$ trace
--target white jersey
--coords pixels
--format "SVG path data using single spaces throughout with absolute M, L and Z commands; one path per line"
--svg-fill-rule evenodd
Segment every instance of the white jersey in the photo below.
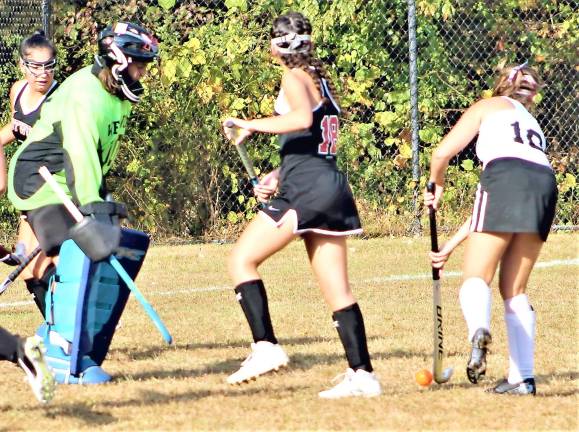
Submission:
M 510 98 L 503 97 L 513 104 L 515 110 L 504 110 L 496 112 L 486 117 L 480 125 L 478 139 L 476 145 L 476 154 L 483 164 L 483 170 L 490 161 L 500 158 L 514 158 L 521 159 L 545 166 L 550 167 L 550 164 L 545 153 L 546 147 L 546 139 L 537 121 L 520 102 Z

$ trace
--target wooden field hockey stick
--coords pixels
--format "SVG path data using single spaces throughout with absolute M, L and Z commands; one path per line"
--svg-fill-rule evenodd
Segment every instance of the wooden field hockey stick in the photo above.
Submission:
M 439 384 L 445 383 L 449 381 L 453 372 L 453 368 L 448 368 L 443 371 L 444 345 L 443 321 L 441 291 L 440 269 L 432 267 L 433 302 L 434 351 L 433 352 L 433 373 L 434 381 Z M 436 221 L 436 211 L 431 204 L 429 210 L 430 233 L 431 243 L 431 252 L 439 252 L 438 243 Z M 427 191 L 434 194 L 435 185 L 432 181 L 427 184 Z
M 166 343 L 171 344 L 173 339 L 167 328 L 153 307 L 146 299 L 134 283 L 132 279 L 126 272 L 115 256 L 111 254 L 109 257 L 109 262 L 123 280 L 139 302 L 147 314 L 159 331 Z M 66 208 L 73 218 L 78 223 L 82 221 L 84 216 L 62 189 L 45 166 L 39 168 L 39 172 L 46 182 L 58 196 L 61 200 Z
M 229 121 L 224 126 L 224 132 L 227 138 L 233 142 L 236 149 L 244 167 L 249 177 L 250 181 L 253 186 L 257 186 L 259 183 L 259 179 L 255 171 L 253 163 L 250 157 L 249 157 L 245 143 L 235 143 L 238 137 L 240 132 L 240 128 L 234 125 L 233 122 Z M 265 203 L 261 202 L 258 204 L 261 209 L 265 208 Z
M 16 269 L 13 270 L 2 283 L 0 286 L 0 295 L 4 293 L 8 287 L 23 271 L 28 265 L 41 251 L 40 246 L 37 246 L 32 252 L 23 259 Z
M 236 126 L 229 120 L 224 126 L 224 131 L 227 138 L 234 142 L 235 146 L 240 158 L 253 186 L 259 185 L 259 180 L 256 174 L 253 163 L 248 154 L 247 149 L 244 143 L 237 144 L 236 141 L 238 137 L 240 132 L 240 128 Z

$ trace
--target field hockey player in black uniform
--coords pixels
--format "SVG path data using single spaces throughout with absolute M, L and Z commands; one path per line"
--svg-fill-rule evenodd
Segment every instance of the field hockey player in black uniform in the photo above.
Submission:
M 534 367 L 535 312 L 525 293 L 529 277 L 549 232 L 555 213 L 557 190 L 554 173 L 545 154 L 546 144 L 545 136 L 533 115 L 529 112 L 540 85 L 540 78 L 534 69 L 523 64 L 518 66 L 505 68 L 499 76 L 491 98 L 480 100 L 470 107 L 433 153 L 430 178 L 436 185 L 434 195 L 425 191 L 425 204 L 437 207 L 443 192 L 444 174 L 450 160 L 478 134 L 476 153 L 483 167 L 472 216 L 452 239 L 437 253 L 430 254 L 434 266 L 441 267 L 455 247 L 467 237 L 463 268 L 463 281 L 459 296 L 462 310 L 466 320 L 472 349 L 466 370 L 468 379 L 476 384 L 486 371 L 486 358 L 488 347 L 492 340 L 490 330 L 491 293 L 489 286 L 499 265 L 499 288 L 504 304 L 509 350 L 509 373 L 506 379 L 490 390 L 496 394 L 536 395 Z
M 251 354 L 227 380 L 231 384 L 244 382 L 288 364 L 288 357 L 277 341 L 271 322 L 265 288 L 257 269 L 259 265 L 299 236 L 303 237 L 310 262 L 324 297 L 333 312 L 333 320 L 345 350 L 349 366 L 343 380 L 336 386 L 319 394 L 323 398 L 337 398 L 349 396 L 375 396 L 381 394 L 381 387 L 373 372 L 367 345 L 362 314 L 348 283 L 346 235 L 361 233 L 360 219 L 346 177 L 336 168 L 336 160 L 340 110 L 333 96 L 331 83 L 325 77 L 323 64 L 312 56 L 311 25 L 303 15 L 293 12 L 274 19 L 270 52 L 283 68 L 280 94 L 275 106 L 277 116 L 255 120 L 227 119 L 223 125 L 239 127 L 238 144 L 254 132 L 279 134 L 282 160 L 281 167 L 265 176 L 255 188 L 255 195 L 266 205 L 251 222 L 238 240 L 229 260 L 229 271 L 236 286 L 235 292 L 250 326 L 254 341 Z
M 54 77 L 56 65 L 56 50 L 43 31 L 39 30 L 22 41 L 19 48 L 20 62 L 20 68 L 25 77 L 12 85 L 10 93 L 10 104 L 12 112 L 11 121 L 0 130 L 0 190 L 3 194 L 7 185 L 7 172 L 4 151 L 4 146 L 16 141 L 20 144 L 27 138 L 29 132 L 40 116 L 41 109 L 45 101 L 56 89 L 58 85 Z M 32 295 L 40 311 L 44 315 L 45 303 L 44 299 L 48 286 L 47 282 L 53 272 L 54 266 L 51 259 L 40 253 L 23 271 L 21 275 L 25 282 L 28 290 Z M 21 219 L 16 254 L 4 254 L 4 247 L 0 252 L 0 260 L 11 265 L 17 265 L 22 257 L 34 250 L 38 242 L 26 219 Z

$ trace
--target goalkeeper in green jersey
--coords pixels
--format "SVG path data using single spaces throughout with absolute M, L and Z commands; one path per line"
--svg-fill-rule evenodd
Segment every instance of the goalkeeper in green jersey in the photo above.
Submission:
M 26 214 L 44 252 L 49 256 L 57 256 L 60 245 L 69 237 L 69 230 L 75 223 L 56 195 L 37 172 L 41 166 L 46 166 L 77 205 L 82 207 L 90 206 L 98 212 L 106 193 L 104 179 L 117 153 L 119 145 L 118 139 L 125 131 L 132 104 L 138 101 L 142 90 L 139 80 L 147 73 L 147 63 L 158 57 L 158 45 L 150 32 L 132 23 L 119 23 L 104 30 L 99 34 L 99 53 L 94 64 L 73 74 L 46 100 L 39 119 L 23 144 L 12 158 L 9 168 L 9 178 L 8 197 L 16 208 Z
M 114 253 L 133 279 L 139 270 L 148 247 L 148 236 L 141 232 L 120 227 L 119 219 L 127 216 L 124 205 L 106 200 L 105 176 L 109 171 L 119 149 L 119 138 L 125 132 L 132 105 L 138 102 L 143 89 L 139 82 L 147 72 L 147 64 L 158 58 L 158 43 L 149 31 L 134 23 L 119 22 L 102 30 L 98 36 L 98 54 L 93 65 L 83 68 L 66 79 L 45 102 L 39 118 L 10 162 L 8 178 L 8 196 L 13 205 L 25 215 L 44 253 L 56 261 L 56 274 L 45 299 L 45 322 L 37 332 L 43 338 L 47 351 L 46 358 L 58 381 L 71 384 L 102 383 L 112 378 L 100 368 L 129 295 L 128 289 L 108 263 L 108 257 Z M 84 215 L 84 220 L 77 224 L 53 189 L 45 182 L 38 170 L 45 165 L 60 186 Z

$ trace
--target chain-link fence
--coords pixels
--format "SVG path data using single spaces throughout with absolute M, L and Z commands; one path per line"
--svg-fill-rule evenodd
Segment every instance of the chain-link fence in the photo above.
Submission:
M 48 32 L 47 28 L 49 20 L 49 2 L 46 0 L 42 1 L 36 0 L 0 0 L 0 65 L 14 61 L 15 52 L 22 38 L 37 29 L 43 29 Z
M 439 112 L 424 119 L 422 127 L 427 130 L 441 126 L 445 132 L 456 122 L 465 107 L 482 95 L 490 95 L 496 71 L 505 65 L 528 63 L 539 71 L 545 83 L 536 112 L 538 121 L 546 136 L 549 155 L 556 171 L 560 192 L 559 209 L 554 226 L 559 229 L 575 228 L 579 222 L 577 178 L 577 117 L 579 113 L 577 94 L 577 34 L 572 31 L 578 24 L 577 2 L 530 1 L 520 2 L 514 7 L 512 2 L 499 1 L 493 2 L 469 0 L 453 6 L 448 1 L 446 9 L 424 11 L 419 20 L 419 37 L 423 33 L 419 51 L 421 91 L 421 100 L 430 97 L 429 88 L 434 81 L 440 92 L 455 94 L 438 107 Z M 469 170 L 475 160 L 474 145 L 470 145 L 454 162 L 464 171 Z M 459 186 L 470 193 L 473 184 L 460 181 Z M 462 191 L 456 190 L 456 196 L 463 196 Z
M 269 58 L 269 28 L 274 17 L 290 9 L 301 11 L 312 20 L 317 55 L 325 64 L 346 112 L 339 142 L 339 165 L 347 173 L 359 205 L 367 236 L 416 233 L 422 214 L 420 195 L 424 184 L 430 152 L 459 117 L 462 111 L 491 88 L 497 67 L 528 60 L 541 71 L 547 84 L 537 114 L 545 132 L 562 194 L 556 224 L 565 228 L 579 225 L 576 178 L 577 97 L 575 61 L 577 12 L 573 2 L 530 1 L 508 2 L 429 0 L 381 0 L 295 1 L 255 0 L 63 1 L 53 0 L 54 34 L 59 49 L 60 79 L 92 60 L 97 30 L 116 19 L 135 20 L 152 29 L 161 41 L 162 61 L 147 83 L 146 103 L 137 104 L 111 184 L 120 198 L 128 202 L 137 225 L 159 236 L 230 238 L 257 209 L 240 160 L 220 132 L 220 122 L 225 116 L 260 117 L 271 115 L 281 73 Z M 442 224 L 449 228 L 457 225 L 469 214 L 478 177 L 478 164 L 470 145 L 450 166 Z M 248 148 L 258 170 L 264 172 L 280 164 L 275 138 L 263 135 L 252 138 Z M 417 57 L 416 74 L 411 76 L 411 60 Z M 411 78 L 418 83 L 418 93 L 410 91 Z M 416 28 L 415 40 L 408 28 Z M 418 97 L 413 108 L 411 94 Z M 411 123 L 412 113 L 419 130 Z

